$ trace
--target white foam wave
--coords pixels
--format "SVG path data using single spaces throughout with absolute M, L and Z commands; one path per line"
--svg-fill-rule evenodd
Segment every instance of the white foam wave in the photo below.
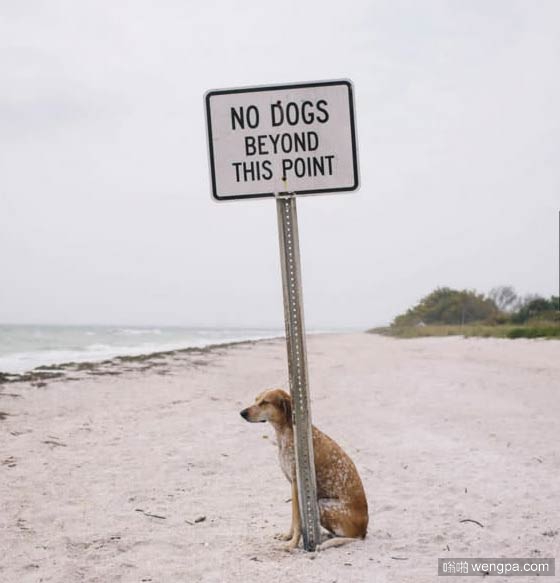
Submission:
M 82 348 L 76 349 L 67 348 L 61 349 L 22 351 L 6 354 L 0 356 L 0 371 L 10 373 L 21 373 L 29 371 L 37 367 L 47 365 L 54 365 L 71 362 L 98 362 L 114 358 L 118 356 L 137 356 L 192 347 L 202 348 L 214 344 L 270 338 L 278 335 L 273 333 L 257 333 L 245 334 L 241 331 L 239 334 L 207 336 L 158 343 L 154 342 L 147 342 L 122 346 L 98 343 L 88 345 Z
M 162 334 L 162 330 L 158 328 L 149 329 L 147 328 L 121 328 L 117 329 L 113 332 L 117 335 L 131 336 L 148 335 L 158 335 L 158 336 Z

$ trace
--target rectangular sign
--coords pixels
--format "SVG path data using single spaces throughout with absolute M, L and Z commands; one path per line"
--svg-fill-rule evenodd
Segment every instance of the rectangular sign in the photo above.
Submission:
M 284 193 L 315 194 L 357 190 L 359 186 L 356 134 L 354 116 L 353 86 L 349 80 L 297 84 L 208 91 L 205 96 L 209 157 L 213 197 L 218 201 L 253 198 L 265 198 Z

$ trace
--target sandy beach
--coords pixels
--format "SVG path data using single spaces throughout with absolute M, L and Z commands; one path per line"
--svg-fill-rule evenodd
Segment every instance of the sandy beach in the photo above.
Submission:
M 313 422 L 342 445 L 355 461 L 364 483 L 370 506 L 370 529 L 366 540 L 317 554 L 284 552 L 273 534 L 288 528 L 290 518 L 289 487 L 278 464 L 272 427 L 245 423 L 238 414 L 264 387 L 288 387 L 285 345 L 281 339 L 196 351 L 179 351 L 146 359 L 112 361 L 90 368 L 77 366 L 60 377 L 0 384 L 0 577 L 1 583 L 234 582 L 412 582 L 437 581 L 437 557 L 559 557 L 560 529 L 560 341 L 441 338 L 398 340 L 369 334 L 311 335 L 308 340 Z

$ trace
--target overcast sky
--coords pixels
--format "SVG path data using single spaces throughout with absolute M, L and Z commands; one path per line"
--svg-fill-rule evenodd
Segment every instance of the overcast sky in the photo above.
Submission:
M 205 90 L 237 86 L 347 78 L 354 82 L 362 185 L 359 192 L 298 199 L 307 328 L 367 327 L 388 321 L 439 285 L 487 291 L 495 285 L 513 284 L 520 293 L 558 293 L 558 210 L 560 206 L 560 4 L 557 0 L 381 1 L 151 1 L 0 0 L 0 322 L 31 323 L 281 326 L 283 315 L 274 201 L 269 200 L 214 203 L 210 197 L 203 102 Z

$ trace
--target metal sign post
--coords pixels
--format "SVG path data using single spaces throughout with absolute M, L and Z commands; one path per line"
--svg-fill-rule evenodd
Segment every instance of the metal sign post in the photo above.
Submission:
M 278 196 L 276 201 L 277 209 L 284 305 L 290 389 L 293 402 L 293 411 L 296 469 L 304 550 L 314 551 L 320 540 L 319 512 L 318 512 L 310 404 L 308 388 L 308 379 L 306 345 L 304 325 L 299 244 L 296 199 L 294 194 L 283 196 Z
M 205 102 L 211 189 L 213 200 L 220 201 L 267 198 L 276 198 L 281 261 L 290 389 L 292 395 L 297 483 L 304 549 L 314 551 L 320 541 L 320 532 L 311 420 L 301 282 L 301 273 L 295 192 L 297 196 L 352 191 L 359 187 L 357 144 L 354 114 L 353 85 L 348 79 L 306 83 L 213 90 L 205 94 Z

